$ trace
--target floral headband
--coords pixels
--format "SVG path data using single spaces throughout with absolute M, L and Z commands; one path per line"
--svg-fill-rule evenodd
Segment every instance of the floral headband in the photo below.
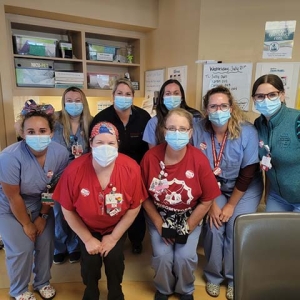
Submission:
M 117 128 L 112 124 L 108 122 L 99 122 L 101 123 L 97 123 L 93 128 L 91 132 L 90 138 L 92 139 L 93 138 L 97 135 L 103 133 L 108 133 L 116 136 L 116 137 L 118 141 L 119 135 Z
M 31 99 L 25 102 L 25 106 L 23 108 L 21 112 L 21 115 L 24 116 L 32 112 L 42 112 L 48 115 L 52 115 L 54 113 L 54 109 L 52 105 L 51 104 L 47 104 L 37 105 L 35 101 Z

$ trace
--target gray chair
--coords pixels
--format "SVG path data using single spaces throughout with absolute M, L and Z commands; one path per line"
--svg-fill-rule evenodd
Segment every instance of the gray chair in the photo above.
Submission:
M 286 212 L 281 213 L 258 213 L 242 215 L 236 218 L 234 226 L 234 300 L 300 300 L 300 213 Z

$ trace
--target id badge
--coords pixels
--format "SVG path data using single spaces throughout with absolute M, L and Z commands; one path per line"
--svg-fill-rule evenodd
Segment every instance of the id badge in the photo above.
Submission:
M 83 148 L 82 145 L 78 144 L 74 145 L 72 147 L 72 153 L 75 157 L 76 158 L 80 157 L 81 156 L 83 152 Z
M 41 196 L 41 202 L 44 204 L 54 204 L 54 200 L 52 198 L 53 193 L 49 193 L 45 192 L 47 193 L 42 193 Z
M 267 171 L 272 168 L 271 159 L 271 157 L 269 156 L 263 156 L 261 162 L 260 161 L 260 166 L 262 170 Z
M 123 198 L 122 194 L 118 193 L 114 193 L 116 194 L 107 194 L 105 197 L 105 205 L 107 214 L 111 215 L 109 216 L 113 216 L 115 215 L 121 211 L 121 209 Z

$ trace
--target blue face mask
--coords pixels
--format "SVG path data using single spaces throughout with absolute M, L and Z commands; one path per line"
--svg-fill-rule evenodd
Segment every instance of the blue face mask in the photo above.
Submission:
M 217 110 L 217 111 L 213 113 L 209 113 L 209 119 L 215 126 L 220 127 L 226 124 L 226 123 L 230 118 L 231 117 L 230 110 L 226 111 L 225 112 L 221 110 Z
M 183 149 L 189 142 L 189 132 L 170 131 L 167 131 L 165 137 L 165 139 L 168 144 L 173 150 L 177 151 Z
M 131 107 L 133 102 L 133 98 L 131 97 L 119 96 L 115 96 L 114 100 L 114 104 L 116 108 L 122 111 L 123 111 Z
M 281 102 L 279 96 L 277 99 L 272 101 L 268 99 L 263 100 L 265 101 L 259 102 L 255 101 L 255 107 L 257 111 L 258 111 L 266 117 L 270 117 L 274 114 L 279 110 L 281 106 Z
M 65 109 L 69 115 L 73 116 L 77 116 L 81 114 L 83 110 L 83 103 L 68 102 L 66 103 L 65 104 Z
M 179 107 L 181 103 L 181 96 L 176 96 L 173 95 L 169 96 L 164 96 L 163 101 L 164 104 L 168 110 L 169 110 Z
M 50 135 L 26 135 L 25 140 L 27 145 L 34 150 L 38 152 L 40 152 L 46 149 L 50 143 L 51 142 L 51 138 Z

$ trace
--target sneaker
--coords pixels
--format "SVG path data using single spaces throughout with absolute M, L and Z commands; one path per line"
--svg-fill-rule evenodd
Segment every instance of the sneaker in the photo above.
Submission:
M 40 289 L 38 290 L 36 290 L 40 295 L 41 298 L 45 300 L 50 300 L 54 298 L 56 294 L 56 292 L 54 288 L 54 286 L 53 288 L 50 284 L 46 285 Z
M 234 291 L 233 286 L 228 285 L 226 294 L 226 298 L 229 300 L 233 300 L 234 298 Z
M 59 254 L 55 254 L 53 257 L 53 263 L 56 264 L 60 264 L 64 263 L 66 258 L 66 254 L 64 253 L 57 253 Z
M 17 300 L 37 300 L 33 293 L 32 293 L 28 291 L 25 292 L 18 296 L 13 299 Z
M 143 249 L 142 243 L 140 242 L 133 242 L 132 245 L 132 253 L 135 254 L 141 254 L 141 253 Z
M 156 291 L 154 298 L 154 300 L 168 300 L 168 295 L 163 294 L 158 291 Z
M 81 256 L 81 252 L 73 252 L 69 254 L 69 262 L 71 263 L 75 263 L 80 261 Z
M 210 296 L 214 297 L 218 297 L 220 293 L 220 285 L 214 284 L 210 282 L 207 282 L 206 287 L 206 291 Z
M 181 294 L 179 299 L 182 300 L 194 300 L 193 294 Z

